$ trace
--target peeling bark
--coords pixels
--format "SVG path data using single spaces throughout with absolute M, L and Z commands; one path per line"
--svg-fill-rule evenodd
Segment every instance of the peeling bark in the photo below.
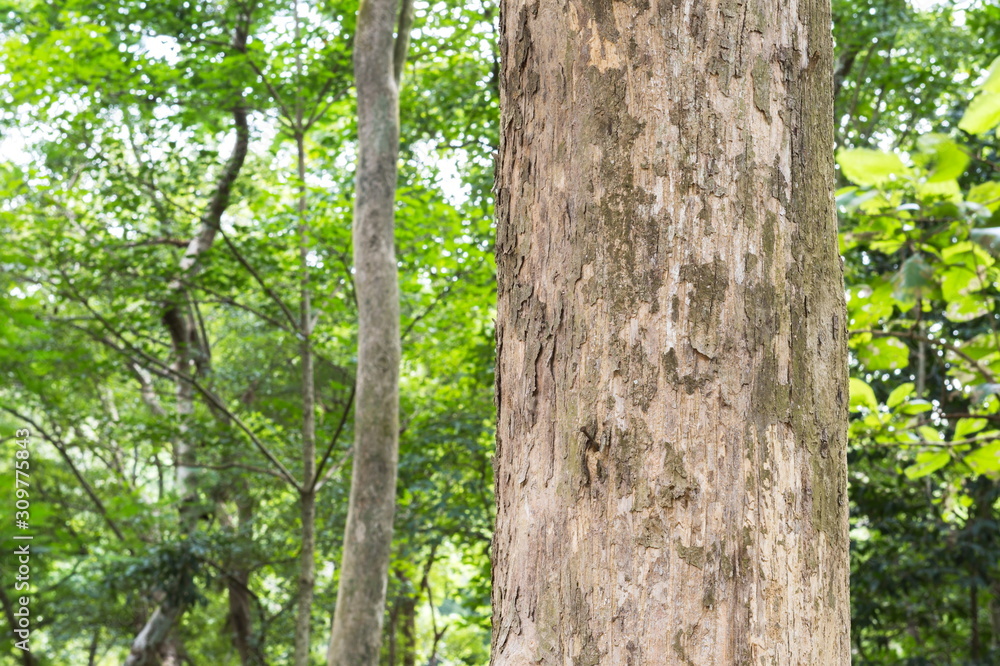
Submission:
M 833 196 L 833 63 L 829 0 L 506 0 L 501 3 L 501 145 L 497 170 L 497 426 L 492 663 L 591 666 L 658 664 L 846 664 L 850 663 L 846 473 L 847 375 L 844 301 Z
M 398 455 L 398 386 L 400 350 L 398 274 L 394 243 L 393 212 L 395 199 L 399 137 L 399 84 L 406 53 L 412 10 L 402 7 L 399 39 L 393 38 L 399 0 L 361 0 L 354 46 L 354 63 L 358 105 L 358 159 L 353 241 L 359 321 L 353 468 L 342 566 L 328 658 L 330 666 L 375 666 L 379 661 L 393 525 Z

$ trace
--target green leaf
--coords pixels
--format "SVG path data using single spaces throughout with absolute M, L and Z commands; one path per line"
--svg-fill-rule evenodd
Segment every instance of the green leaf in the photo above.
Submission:
M 988 70 L 987 76 L 981 87 L 983 91 L 996 93 L 1000 92 L 1000 56 L 993 60 Z
M 857 351 L 858 359 L 870 370 L 892 370 L 906 367 L 909 363 L 909 348 L 901 341 L 896 338 L 886 337 L 875 339 Z
M 963 266 L 956 266 L 945 271 L 941 278 L 941 288 L 944 299 L 948 301 L 958 300 L 982 289 L 984 285 L 982 279 L 970 268 Z
M 966 110 L 958 125 L 959 129 L 974 134 L 980 134 L 984 133 L 1000 124 L 1000 92 L 992 92 L 986 91 L 977 95 Z
M 945 134 L 931 133 L 922 136 L 917 140 L 917 145 L 922 154 L 920 160 L 930 173 L 927 180 L 930 183 L 937 183 L 954 180 L 963 174 L 970 161 L 969 155 L 952 139 Z
M 901 413 L 907 415 L 915 415 L 933 410 L 933 405 L 929 401 L 921 399 L 916 400 L 912 400 L 902 405 L 898 410 Z
M 968 438 L 968 435 L 973 434 L 983 429 L 988 423 L 987 419 L 965 418 L 961 418 L 956 424 L 954 439 L 959 440 Z
M 889 181 L 895 176 L 904 176 L 908 170 L 896 154 L 876 150 L 859 148 L 860 149 L 842 149 L 837 154 L 836 160 L 846 178 L 857 185 L 866 186 L 879 186 Z
M 911 480 L 927 476 L 947 465 L 950 461 L 950 455 L 948 451 L 934 451 L 932 452 L 925 452 L 918 454 L 916 463 L 908 467 L 904 470 L 904 474 Z
M 1000 182 L 991 181 L 978 184 L 970 188 L 966 196 L 966 201 L 981 204 L 991 212 L 993 212 L 1000 208 Z
M 990 443 L 965 456 L 964 460 L 972 469 L 975 474 L 993 474 L 1000 471 L 1000 439 Z
M 976 295 L 968 295 L 949 301 L 944 312 L 946 318 L 954 322 L 967 322 L 989 313 L 990 300 Z
M 917 428 L 917 432 L 924 441 L 935 443 L 943 443 L 944 439 L 936 428 L 924 425 Z
M 872 389 L 867 383 L 862 380 L 851 377 L 849 383 L 850 409 L 856 412 L 858 407 L 865 407 L 871 411 L 877 411 L 878 407 L 878 402 Z
M 958 203 L 962 202 L 962 194 L 961 189 L 958 183 L 954 178 L 949 180 L 935 181 L 931 180 L 917 185 L 915 189 L 917 196 L 923 200 L 940 201 L 944 201 Z
M 893 389 L 888 398 L 886 404 L 890 409 L 896 407 L 905 401 L 908 397 L 914 393 L 915 389 L 915 384 L 911 382 L 902 384 Z
M 895 288 L 894 296 L 897 300 L 904 301 L 914 300 L 921 297 L 926 290 L 933 285 L 934 268 L 928 264 L 920 254 L 915 254 L 905 261 L 898 271 L 893 277 L 892 281 Z

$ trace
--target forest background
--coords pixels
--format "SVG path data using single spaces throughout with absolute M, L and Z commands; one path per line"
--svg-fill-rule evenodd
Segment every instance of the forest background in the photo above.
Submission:
M 302 559 L 303 412 L 300 303 L 309 296 L 314 357 L 317 509 L 310 659 L 323 661 L 334 607 L 350 480 L 353 389 L 357 336 L 351 249 L 356 133 L 351 57 L 357 0 L 53 0 L 0 4 L 0 420 L 2 497 L 15 507 L 16 431 L 30 431 L 33 653 L 28 658 L 5 640 L 0 664 L 119 664 L 161 595 L 180 586 L 188 606 L 173 638 L 178 655 L 196 664 L 291 663 Z M 838 196 L 851 336 L 851 427 L 852 645 L 857 664 L 1000 664 L 1000 140 L 1000 6 L 987 2 L 914 3 L 903 0 L 834 0 Z M 498 143 L 497 6 L 490 1 L 417 1 L 401 99 L 401 151 L 396 227 L 402 302 L 401 448 L 395 531 L 383 646 L 383 664 L 485 665 L 489 658 L 494 346 L 493 155 Z M 215 218 L 220 233 L 194 270 L 179 270 L 199 226 Z M 5 637 L 14 619 L 13 558 L 5 552 L 0 598 Z M 190 352 L 191 391 L 179 391 L 174 354 L 182 337 Z M 18 531 L 12 517 L 0 520 L 0 542 L 9 543 Z M 181 303 L 178 318 L 163 315 L 170 303 Z M 198 492 L 181 492 L 178 471 Z

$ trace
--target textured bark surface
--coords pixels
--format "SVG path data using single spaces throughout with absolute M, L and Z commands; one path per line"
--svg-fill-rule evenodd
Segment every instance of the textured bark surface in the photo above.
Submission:
M 399 296 L 393 225 L 399 138 L 399 84 L 396 61 L 407 56 L 405 48 L 397 52 L 394 36 L 400 0 L 361 0 L 354 45 L 354 61 L 358 106 L 358 156 L 353 236 L 356 293 L 359 318 L 352 477 L 342 565 L 328 658 L 330 666 L 375 666 L 379 661 L 393 526 L 398 455 L 398 388 L 400 353 Z M 401 19 L 410 16 L 403 1 Z M 408 26 L 400 35 L 408 40 Z
M 502 3 L 502 138 L 497 182 L 498 351 L 493 663 L 592 666 L 655 664 L 849 664 L 849 637 L 846 460 L 847 389 L 844 303 L 833 198 L 832 53 L 829 0 L 507 0 Z

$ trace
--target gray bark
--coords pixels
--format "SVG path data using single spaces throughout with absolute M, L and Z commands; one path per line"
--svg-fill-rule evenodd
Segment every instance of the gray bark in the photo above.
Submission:
M 501 144 L 497 186 L 497 428 L 492 663 L 496 665 L 795 664 L 846 665 L 850 662 L 846 472 L 847 383 L 844 300 L 833 197 L 832 45 L 829 0 L 704 2 L 700 0 L 502 0 Z
M 353 243 L 359 323 L 355 413 L 355 434 L 351 488 L 339 586 L 328 658 L 330 666 L 376 666 L 379 660 L 393 524 L 398 454 L 398 387 L 400 347 L 398 280 L 393 225 L 399 138 L 399 78 L 406 55 L 405 48 L 397 49 L 393 35 L 399 0 L 361 0 L 354 46 L 354 62 L 358 104 L 358 153 Z M 399 37 L 408 40 L 409 26 L 403 25 Z M 413 17 L 404 5 L 400 18 Z
M 315 383 L 312 341 L 312 317 L 310 275 L 308 260 L 309 227 L 307 217 L 307 197 L 305 183 L 305 125 L 303 119 L 303 95 L 300 87 L 295 102 L 295 140 L 299 186 L 298 209 L 298 225 L 300 264 L 300 308 L 298 330 L 300 338 L 302 418 L 301 436 L 302 440 L 303 479 L 300 495 L 301 544 L 297 594 L 297 607 L 294 644 L 294 665 L 307 666 L 310 662 L 312 605 L 314 593 L 315 569 L 315 484 L 316 480 Z M 301 32 L 297 0 L 295 4 L 296 73 L 301 86 L 302 68 Z

